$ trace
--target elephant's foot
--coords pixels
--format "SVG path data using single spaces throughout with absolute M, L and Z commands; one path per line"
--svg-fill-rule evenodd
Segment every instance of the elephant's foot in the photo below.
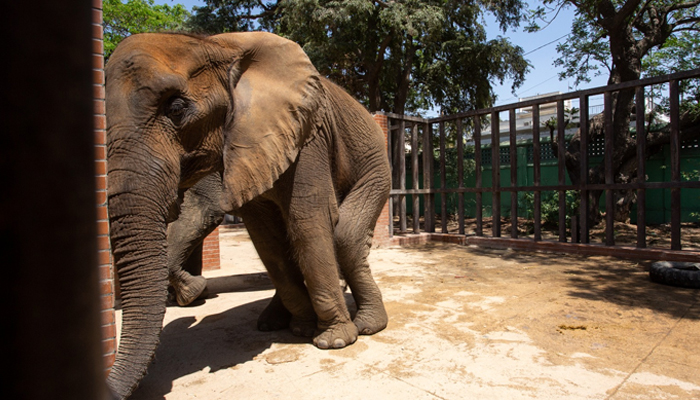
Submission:
M 388 317 L 385 308 L 381 304 L 377 307 L 359 309 L 353 321 L 361 335 L 372 335 L 386 328 L 388 321 Z
M 177 302 L 179 306 L 183 307 L 190 304 L 199 298 L 206 296 L 207 281 L 205 277 L 201 276 L 189 276 L 188 278 L 179 281 L 177 285 L 173 285 L 175 289 Z
M 358 330 L 356 326 L 352 321 L 344 323 L 332 325 L 324 330 L 316 336 L 314 337 L 313 342 L 315 346 L 321 349 L 340 349 L 353 343 L 357 340 L 358 334 Z
M 290 326 L 290 322 L 292 318 L 291 314 L 284 306 L 277 295 L 275 295 L 259 317 L 257 323 L 258 330 L 266 332 L 285 329 Z

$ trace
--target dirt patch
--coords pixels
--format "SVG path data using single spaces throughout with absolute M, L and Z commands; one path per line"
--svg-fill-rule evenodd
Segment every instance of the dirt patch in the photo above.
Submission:
M 373 274 L 381 290 L 390 320 L 387 329 L 371 336 L 360 336 L 354 345 L 338 350 L 318 350 L 305 338 L 294 337 L 290 331 L 258 332 L 256 320 L 274 292 L 269 284 L 262 282 L 263 268 L 245 232 L 221 234 L 222 270 L 207 272 L 208 281 L 217 283 L 216 295 L 197 307 L 168 307 L 156 359 L 133 399 L 163 399 L 300 398 L 329 399 L 375 398 L 388 399 L 608 399 L 700 399 L 700 356 L 696 339 L 700 326 L 700 290 L 682 289 L 650 282 L 646 264 L 603 257 L 586 257 L 487 249 L 434 242 L 409 247 L 372 249 L 369 259 Z M 345 294 L 351 310 L 355 307 L 350 293 Z
M 507 250 L 489 250 L 442 243 L 429 243 L 401 249 L 412 259 L 410 270 L 399 273 L 396 268 L 376 275 L 382 289 L 389 288 L 390 297 L 400 296 L 396 303 L 389 303 L 393 329 L 427 328 L 439 338 L 473 353 L 484 347 L 507 349 L 515 343 L 526 343 L 541 351 L 535 358 L 534 367 L 541 363 L 551 366 L 580 366 L 589 371 L 632 371 L 644 365 L 643 360 L 656 352 L 678 321 L 683 320 L 699 327 L 700 312 L 698 291 L 674 288 L 649 282 L 647 264 L 602 257 L 580 257 L 518 252 Z M 685 375 L 685 369 L 691 366 L 696 372 L 700 372 L 699 358 L 693 348 L 683 344 L 687 339 L 677 337 L 672 346 L 681 346 L 687 350 L 663 370 L 669 376 Z M 700 378 L 692 378 L 694 390 L 700 389 Z M 404 361 L 392 363 L 392 369 L 409 361 Z M 399 294 L 394 288 L 412 288 Z

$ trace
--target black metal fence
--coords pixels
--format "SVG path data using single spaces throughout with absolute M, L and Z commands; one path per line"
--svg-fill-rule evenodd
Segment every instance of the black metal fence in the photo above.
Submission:
M 433 234 L 439 222 L 439 234 L 463 237 L 466 243 L 492 247 L 608 255 L 634 258 L 700 261 L 700 248 L 681 249 L 681 214 L 681 190 L 700 189 L 700 179 L 682 179 L 680 156 L 681 151 L 679 82 L 696 82 L 700 75 L 700 69 L 670 75 L 535 99 L 517 103 L 429 119 L 386 113 L 389 120 L 389 156 L 392 166 L 393 183 L 390 206 L 390 235 Z M 635 120 L 632 128 L 645 133 L 645 116 L 650 112 L 649 95 L 651 88 L 662 89 L 667 104 L 670 132 L 670 181 L 652 182 L 646 180 L 646 134 L 636 135 L 638 179 L 631 182 L 616 181 L 613 171 L 613 98 L 621 90 L 635 90 Z M 670 190 L 670 245 L 668 249 L 647 248 L 646 191 L 659 189 Z M 636 191 L 636 245 L 624 246 L 615 243 L 614 191 Z M 591 183 L 589 175 L 589 139 L 591 100 L 602 98 L 603 138 L 602 161 L 605 165 L 604 183 Z M 542 182 L 541 170 L 543 125 L 540 109 L 556 103 L 556 120 L 549 121 L 553 134 L 550 143 L 557 147 L 558 176 L 556 182 Z M 567 125 L 573 119 L 580 121 L 580 180 L 573 185 L 568 178 L 565 160 Z M 523 116 L 527 117 L 523 125 L 528 126 L 527 139 L 532 141 L 532 154 L 527 154 L 531 164 L 531 185 L 518 185 L 517 144 L 524 136 L 516 126 Z M 552 191 L 558 194 L 558 222 L 554 240 L 542 238 L 542 193 Z M 605 235 L 600 243 L 591 242 L 590 191 L 601 191 L 604 197 Z M 518 225 L 523 219 L 518 217 L 519 196 L 523 193 L 532 193 L 532 236 L 520 237 Z M 567 215 L 567 191 L 575 191 L 579 202 L 576 215 Z M 457 195 L 456 217 L 447 211 L 447 197 Z M 470 169 L 472 186 L 465 185 L 465 159 L 473 160 Z M 566 106 L 578 100 L 578 110 L 575 116 L 567 115 Z M 469 195 L 474 215 L 465 216 L 465 197 Z M 489 163 L 482 159 L 484 147 L 491 147 Z M 473 230 L 465 232 L 465 219 L 470 219 L 475 225 Z M 501 166 L 509 167 L 510 177 L 501 177 Z M 502 129 L 500 116 L 508 114 L 506 129 Z M 501 237 L 504 223 L 510 232 L 509 237 Z M 484 164 L 490 164 L 490 176 L 484 176 Z M 490 234 L 483 228 L 486 219 L 490 222 Z M 407 216 L 407 200 L 412 211 Z M 508 139 L 501 140 L 501 130 Z M 448 168 L 452 184 L 448 185 Z M 485 209 L 491 217 L 485 219 Z M 453 226 L 448 229 L 450 219 Z

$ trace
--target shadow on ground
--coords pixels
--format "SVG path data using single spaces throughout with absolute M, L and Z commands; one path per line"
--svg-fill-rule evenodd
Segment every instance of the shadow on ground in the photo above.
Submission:
M 311 343 L 311 338 L 294 336 L 289 329 L 272 332 L 262 332 L 257 329 L 257 318 L 270 301 L 271 291 L 268 296 L 237 306 L 217 314 L 207 315 L 200 319 L 192 316 L 178 318 L 165 325 L 161 334 L 159 347 L 144 379 L 129 400 L 165 399 L 165 395 L 171 392 L 175 380 L 199 371 L 214 373 L 252 360 L 274 344 L 298 344 Z M 223 293 L 249 293 L 263 290 L 266 295 L 273 287 L 266 273 L 253 273 L 213 278 L 208 278 L 209 297 L 186 308 L 191 311 L 195 310 L 206 301 L 211 301 Z M 353 315 L 357 308 L 350 292 L 345 294 L 349 310 Z

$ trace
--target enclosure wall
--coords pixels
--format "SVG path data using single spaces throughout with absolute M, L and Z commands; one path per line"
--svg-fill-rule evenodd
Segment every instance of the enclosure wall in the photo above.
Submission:
M 111 251 L 109 237 L 109 227 L 107 211 L 106 138 L 105 95 L 104 76 L 102 0 L 93 0 L 92 8 L 93 62 L 94 129 L 95 139 L 95 159 L 97 218 L 98 248 L 98 263 L 100 284 L 101 312 L 104 366 L 107 374 L 114 361 L 116 352 L 116 331 L 114 305 L 115 301 L 115 293 L 114 274 L 111 261 Z

